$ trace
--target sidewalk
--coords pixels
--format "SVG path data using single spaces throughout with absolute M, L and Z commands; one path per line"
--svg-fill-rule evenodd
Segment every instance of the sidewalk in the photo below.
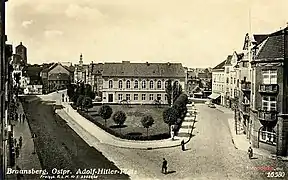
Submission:
M 235 122 L 234 118 L 229 118 L 228 121 L 228 123 L 232 138 L 234 146 L 237 149 L 247 152 L 250 145 L 249 141 L 246 136 L 245 134 L 236 134 L 235 126 Z M 253 148 L 253 153 L 257 155 L 259 155 L 270 158 L 275 159 L 280 159 L 284 161 L 288 161 L 288 157 L 280 157 L 270 153 L 271 152 L 261 149 L 257 148 Z M 231 116 L 234 112 L 230 109 L 217 105 L 216 108 L 220 111 L 224 113 L 231 114 Z
M 21 116 L 21 121 L 21 123 L 18 118 L 18 121 L 12 121 L 14 138 L 17 138 L 17 143 L 19 143 L 19 137 L 22 136 L 22 147 L 19 152 L 19 156 L 16 160 L 16 165 L 12 168 L 15 169 L 17 165 L 22 169 L 29 170 L 33 169 L 36 170 L 42 170 L 41 165 L 39 160 L 37 154 L 31 154 L 34 150 L 34 143 L 32 137 L 26 117 L 23 123 L 22 117 Z M 39 175 L 23 175 L 25 176 L 21 179 L 39 179 Z M 17 112 L 20 115 L 24 114 L 23 107 L 21 103 L 22 102 L 19 102 L 19 106 Z M 15 180 L 15 177 L 11 178 Z

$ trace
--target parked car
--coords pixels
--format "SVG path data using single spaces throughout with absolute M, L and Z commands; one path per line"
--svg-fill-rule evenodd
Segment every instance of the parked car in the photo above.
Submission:
M 216 106 L 212 103 L 211 103 L 207 106 L 211 108 L 216 108 Z

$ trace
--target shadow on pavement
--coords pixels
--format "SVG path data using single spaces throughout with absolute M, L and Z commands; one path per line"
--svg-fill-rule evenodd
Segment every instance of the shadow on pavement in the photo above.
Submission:
M 173 170 L 174 171 L 167 171 L 166 175 L 167 174 L 171 174 L 177 172 Z

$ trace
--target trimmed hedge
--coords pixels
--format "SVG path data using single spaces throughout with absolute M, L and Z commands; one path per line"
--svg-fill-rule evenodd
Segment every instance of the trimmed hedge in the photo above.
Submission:
M 108 127 L 107 127 L 103 125 L 92 117 L 92 116 L 80 110 L 77 110 L 78 113 L 85 118 L 99 127 L 108 133 L 120 138 L 130 140 L 159 140 L 166 139 L 170 138 L 170 134 L 169 133 L 165 133 L 147 136 L 137 135 L 129 135 L 121 134 L 115 131 L 114 131 Z M 74 107 L 72 106 L 73 109 L 76 109 L 74 105 Z

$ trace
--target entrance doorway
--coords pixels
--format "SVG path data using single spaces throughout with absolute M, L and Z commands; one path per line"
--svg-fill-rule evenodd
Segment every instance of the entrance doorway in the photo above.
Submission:
M 108 102 L 113 102 L 113 94 L 108 94 Z

